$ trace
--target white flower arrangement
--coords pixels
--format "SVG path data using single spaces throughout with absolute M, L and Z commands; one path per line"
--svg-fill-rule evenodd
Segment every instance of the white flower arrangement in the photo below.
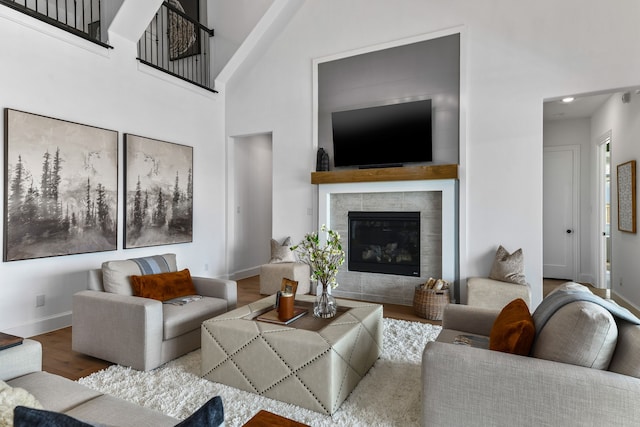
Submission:
M 292 246 L 290 249 L 295 252 L 299 260 L 309 265 L 311 270 L 311 280 L 316 280 L 321 282 L 323 287 L 330 286 L 334 288 L 338 286 L 336 279 L 338 269 L 344 262 L 345 258 L 345 254 L 341 244 L 341 237 L 339 233 L 328 228 L 323 224 L 320 229 L 321 232 L 327 232 L 327 237 L 325 245 L 321 246 L 318 232 L 307 233 L 302 241 L 296 245 Z

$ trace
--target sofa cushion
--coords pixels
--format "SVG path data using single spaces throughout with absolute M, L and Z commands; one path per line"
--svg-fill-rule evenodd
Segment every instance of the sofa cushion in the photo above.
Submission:
M 291 244 L 291 238 L 287 236 L 281 245 L 276 239 L 271 239 L 271 257 L 269 263 L 283 263 L 296 262 L 295 254 L 290 250 Z
M 42 406 L 32 394 L 20 387 L 13 387 L 2 381 L 0 381 L 0 426 L 11 426 L 13 422 L 13 418 L 14 408 L 18 406 L 27 406 L 35 408 L 42 408 Z
M 522 249 L 517 250 L 511 254 L 502 246 L 500 245 L 496 252 L 489 278 L 495 280 L 525 285 L 527 284 L 524 273 L 524 261 Z
M 532 353 L 533 357 L 599 369 L 607 369 L 613 355 L 616 346 L 618 331 L 615 320 L 609 311 L 597 304 L 586 301 L 575 301 L 561 307 L 549 318 L 538 334 L 533 346 Z
M 163 304 L 163 339 L 167 340 L 200 328 L 202 322 L 223 313 L 227 312 L 227 301 L 219 298 L 205 297 L 195 301 L 192 301 L 185 305 Z
M 41 403 L 43 407 L 53 411 L 64 412 L 85 402 L 96 398 L 102 395 L 101 393 L 79 384 L 66 378 L 43 371 L 38 371 L 14 379 L 6 382 L 13 387 L 21 387 L 28 391 Z
M 501 310 L 492 327 L 489 339 L 489 346 L 490 350 L 498 351 L 525 356 L 529 354 L 535 335 L 535 326 L 527 305 L 523 299 L 518 298 L 509 303 Z
M 188 268 L 177 272 L 169 272 L 157 274 L 150 274 L 139 276 L 134 274 L 130 277 L 134 295 L 146 298 L 149 298 L 161 301 L 167 301 L 176 298 L 191 295 L 195 295 L 196 291 Z
M 102 395 L 64 412 L 69 416 L 93 424 L 122 427 L 171 427 L 177 424 L 178 420 L 153 409 L 141 406 L 110 395 Z
M 177 271 L 176 258 L 176 254 L 165 254 L 161 255 L 123 260 L 106 261 L 102 264 L 103 284 L 105 291 L 113 293 L 132 296 L 133 292 L 129 276 L 136 275 L 155 274 L 165 272 L 173 272 Z
M 618 330 L 618 335 L 616 347 L 608 369 L 610 371 L 629 376 L 640 378 L 640 326 L 623 320 L 617 322 Z

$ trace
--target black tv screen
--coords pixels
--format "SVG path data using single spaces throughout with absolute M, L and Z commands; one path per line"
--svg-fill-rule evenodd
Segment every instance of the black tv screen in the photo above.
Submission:
M 357 166 L 366 167 L 402 164 L 412 162 L 426 162 L 432 160 L 432 143 L 431 100 L 421 100 L 409 102 L 352 110 L 333 112 L 332 116 L 334 163 L 335 167 L 348 166 Z

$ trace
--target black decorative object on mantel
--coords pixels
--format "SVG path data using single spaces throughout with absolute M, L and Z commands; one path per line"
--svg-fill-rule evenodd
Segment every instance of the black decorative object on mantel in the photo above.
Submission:
M 329 171 L 329 156 L 327 152 L 322 148 L 319 148 L 317 152 L 317 156 L 316 171 Z

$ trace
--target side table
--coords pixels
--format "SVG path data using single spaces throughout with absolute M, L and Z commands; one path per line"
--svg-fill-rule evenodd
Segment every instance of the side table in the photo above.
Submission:
M 242 426 L 246 427 L 311 427 L 306 424 L 304 424 L 264 410 L 261 410 L 246 423 Z

